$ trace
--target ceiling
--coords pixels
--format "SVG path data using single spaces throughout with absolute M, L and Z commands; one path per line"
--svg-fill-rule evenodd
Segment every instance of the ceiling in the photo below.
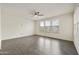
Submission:
M 34 20 L 41 19 L 51 17 L 60 15 L 73 12 L 74 8 L 74 4 L 72 3 L 15 3 L 17 4 L 13 3 L 12 4 L 11 3 L 7 4 L 2 4 L 2 6 L 10 9 L 11 10 L 15 11 L 17 9 L 19 10 L 17 12 L 22 15 L 24 11 L 25 17 L 27 17 L 31 19 L 36 19 Z M 31 15 L 31 13 L 34 8 L 36 11 L 40 11 L 44 16 L 34 17 Z

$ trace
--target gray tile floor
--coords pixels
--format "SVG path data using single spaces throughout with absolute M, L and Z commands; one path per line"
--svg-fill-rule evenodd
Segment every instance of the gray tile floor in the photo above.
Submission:
M 62 40 L 50 38 L 41 36 L 28 36 L 30 37 L 25 37 L 19 38 L 8 40 L 3 40 L 2 43 L 2 50 L 0 50 L 0 55 L 77 55 L 77 52 L 73 43 L 73 42 Z

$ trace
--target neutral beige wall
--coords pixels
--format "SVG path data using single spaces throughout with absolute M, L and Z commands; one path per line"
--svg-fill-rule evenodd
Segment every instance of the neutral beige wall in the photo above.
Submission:
M 79 7 L 76 7 L 74 13 L 74 43 L 78 52 L 79 55 Z
M 6 6 L 2 6 L 2 19 L 1 23 L 3 24 L 1 24 L 2 28 L 2 38 L 3 40 L 6 39 L 16 38 L 19 37 L 33 35 L 34 33 L 34 21 L 30 19 L 27 18 L 25 7 L 13 6 L 14 5 L 10 6 L 12 5 L 8 6 L 4 5 Z
M 54 32 L 50 33 L 40 32 L 39 29 L 39 21 L 34 22 L 36 23 L 36 31 L 35 29 L 36 33 L 35 31 L 36 34 L 45 36 L 57 38 L 65 40 L 73 41 L 73 33 L 72 35 L 73 29 L 72 31 L 73 25 L 72 26 L 73 20 L 73 14 L 71 13 L 67 14 L 66 14 L 58 16 L 53 17 L 50 19 L 58 19 L 60 24 L 59 33 L 52 33 Z M 49 20 L 49 19 L 48 18 L 48 20 Z

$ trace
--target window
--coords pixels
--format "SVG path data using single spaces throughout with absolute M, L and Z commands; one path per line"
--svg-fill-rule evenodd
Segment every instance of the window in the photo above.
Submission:
M 45 26 L 44 21 L 40 21 L 40 31 L 43 32 L 44 32 L 45 28 L 43 27 Z
M 49 27 L 50 25 L 51 27 L 51 22 L 49 21 L 45 21 L 45 26 Z
M 45 32 L 51 33 L 52 32 L 58 32 L 59 30 L 59 20 L 57 18 L 56 20 L 54 19 L 52 20 L 46 20 L 40 21 L 40 31 Z
M 52 26 L 59 26 L 59 20 L 52 20 Z
M 58 32 L 59 30 L 59 20 L 52 20 L 52 24 L 51 31 L 54 32 Z
M 50 32 L 51 21 L 50 20 L 46 20 L 45 23 L 45 32 Z
M 44 21 L 40 21 L 40 26 L 43 27 L 44 25 Z

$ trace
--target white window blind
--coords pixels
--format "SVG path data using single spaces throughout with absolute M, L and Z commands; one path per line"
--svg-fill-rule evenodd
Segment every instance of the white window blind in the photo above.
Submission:
M 59 26 L 59 20 L 52 20 L 52 26 Z
M 59 20 L 57 18 L 56 20 L 54 19 L 52 20 L 46 20 L 40 21 L 40 31 L 45 32 L 49 32 L 50 33 L 55 32 L 59 32 Z
M 45 27 L 43 26 L 45 26 L 44 21 L 40 21 L 39 25 L 41 26 L 39 27 L 41 32 L 44 32 L 45 31 Z
M 59 30 L 59 20 L 58 19 L 56 20 L 52 20 L 52 24 L 51 31 L 54 32 L 58 32 Z
M 45 26 L 51 26 L 51 22 L 49 21 L 45 21 Z

